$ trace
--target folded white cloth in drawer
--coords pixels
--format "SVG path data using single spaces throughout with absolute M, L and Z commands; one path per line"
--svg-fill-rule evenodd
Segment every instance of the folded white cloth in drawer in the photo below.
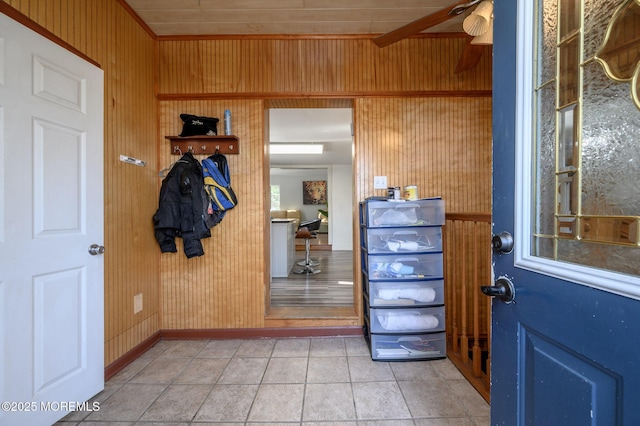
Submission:
M 408 225 L 417 223 L 417 217 L 416 213 L 415 208 L 405 208 L 401 209 L 386 209 L 385 212 L 373 221 L 375 225 L 379 226 L 382 225 Z
M 378 297 L 385 300 L 408 299 L 412 299 L 416 301 L 426 303 L 434 301 L 436 296 L 436 291 L 432 288 L 381 288 L 378 292 Z
M 437 327 L 439 323 L 438 318 L 433 315 L 427 314 L 423 315 L 411 314 L 391 314 L 393 315 L 378 314 L 378 319 L 382 327 L 386 330 L 404 331 L 413 330 L 429 330 Z

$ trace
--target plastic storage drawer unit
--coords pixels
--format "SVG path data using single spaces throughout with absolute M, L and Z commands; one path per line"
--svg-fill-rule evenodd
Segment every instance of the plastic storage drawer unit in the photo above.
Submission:
M 428 226 L 443 225 L 445 221 L 445 216 L 444 201 L 440 198 L 411 201 L 371 201 L 361 204 L 360 219 L 360 223 L 368 228 L 389 227 L 422 226 Z
M 370 313 L 370 325 L 372 333 L 423 333 L 441 331 L 445 331 L 445 326 L 444 307 L 400 309 L 387 309 L 373 308 L 369 309 Z
M 361 231 L 361 246 L 366 248 L 369 253 L 395 253 L 418 252 L 435 252 L 442 251 L 442 226 L 434 226 L 432 227 L 398 228 L 374 228 L 370 229 L 363 227 Z
M 362 253 L 363 268 L 368 274 L 370 280 L 409 280 L 435 278 L 443 278 L 443 258 L 442 253 L 425 253 L 385 255 L 378 255 L 370 254 L 363 248 Z
M 432 333 L 434 334 L 411 335 L 372 335 L 370 340 L 372 359 L 377 360 L 396 360 L 419 359 L 437 359 L 446 357 L 446 342 L 445 333 Z
M 370 307 L 424 307 L 442 305 L 444 304 L 444 280 L 440 279 L 433 280 L 401 282 L 369 281 L 365 273 L 363 277 L 365 281 L 364 288 L 369 300 Z
M 359 203 L 363 314 L 364 323 L 363 330 L 373 360 L 404 361 L 438 359 L 446 356 L 445 305 L 443 254 L 443 235 L 442 226 L 445 221 L 444 201 L 440 197 L 411 201 L 401 201 L 370 199 Z

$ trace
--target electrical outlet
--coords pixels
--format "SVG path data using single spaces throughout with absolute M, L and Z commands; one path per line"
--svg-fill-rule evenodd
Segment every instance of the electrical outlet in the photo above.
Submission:
M 374 189 L 387 189 L 387 176 L 374 176 Z
M 134 296 L 134 314 L 136 314 L 143 310 L 143 297 L 142 293 L 141 293 Z

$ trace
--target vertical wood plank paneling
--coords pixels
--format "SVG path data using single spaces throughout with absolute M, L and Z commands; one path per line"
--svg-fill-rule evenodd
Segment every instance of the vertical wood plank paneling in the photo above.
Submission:
M 212 237 L 202 241 L 206 255 L 188 260 L 183 254 L 181 241 L 178 240 L 178 253 L 166 253 L 161 256 L 161 298 L 164 329 L 213 328 L 259 328 L 263 326 L 264 316 L 264 248 L 263 225 L 265 212 L 263 199 L 265 186 L 263 168 L 263 102 L 255 100 L 213 101 L 186 101 L 160 101 L 160 131 L 165 135 L 175 135 L 180 133 L 182 122 L 179 118 L 180 112 L 217 117 L 222 117 L 225 109 L 232 110 L 233 133 L 239 137 L 239 155 L 227 155 L 231 174 L 232 186 L 238 198 L 238 205 L 226 214 L 222 222 L 212 229 Z M 160 158 L 161 168 L 170 165 L 180 157 L 170 154 L 169 143 L 163 138 L 160 142 Z M 196 156 L 200 160 L 207 156 Z
M 490 99 L 485 97 L 402 97 L 402 93 L 456 90 L 491 90 L 490 54 L 486 54 L 475 71 L 456 75 L 452 73 L 465 40 L 441 38 L 411 38 L 380 50 L 367 39 L 153 41 L 124 11 L 116 0 L 100 2 L 49 0 L 11 0 L 7 2 L 100 63 L 105 71 L 105 160 L 106 268 L 106 363 L 110 363 L 160 329 L 262 327 L 264 316 L 266 256 L 265 225 L 265 182 L 263 101 L 249 99 L 256 93 L 300 95 L 306 97 L 341 94 L 355 98 L 356 160 L 354 164 L 356 199 L 374 195 L 372 175 L 387 175 L 391 185 L 418 184 L 420 196 L 441 195 L 446 199 L 448 211 L 490 211 Z M 239 204 L 212 233 L 212 238 L 205 241 L 205 257 L 187 260 L 182 253 L 159 255 L 149 221 L 156 208 L 160 181 L 156 172 L 178 158 L 171 156 L 164 135 L 180 133 L 179 112 L 189 112 L 220 117 L 226 107 L 233 111 L 234 132 L 241 138 L 240 156 L 229 156 L 233 186 L 239 197 Z M 117 161 L 120 153 L 149 161 L 145 169 Z M 188 100 L 204 93 L 235 94 L 232 100 Z M 132 295 L 143 292 L 145 309 L 138 315 L 132 315 Z M 155 79 L 160 94 L 184 95 L 184 100 L 155 102 Z
M 159 330 L 159 258 L 151 227 L 151 218 L 157 206 L 157 104 L 155 98 L 156 55 L 155 42 L 131 17 L 116 0 L 103 1 L 67 0 L 12 0 L 7 3 L 99 63 L 104 71 L 105 97 L 104 148 L 105 170 L 105 269 L 105 361 L 107 366 Z M 125 154 L 147 161 L 147 167 L 132 166 L 119 161 L 119 154 Z M 133 296 L 142 292 L 144 308 L 142 312 L 133 315 Z
M 168 134 L 179 134 L 181 123 L 178 117 L 181 112 L 220 117 L 226 107 L 233 110 L 234 132 L 240 132 L 240 156 L 228 156 L 232 170 L 232 181 L 239 198 L 239 204 L 214 231 L 212 240 L 205 240 L 206 255 L 202 258 L 187 260 L 182 253 L 163 255 L 161 275 L 163 329 L 261 327 L 264 311 L 266 257 L 264 251 L 265 230 L 259 226 L 266 216 L 263 193 L 254 188 L 264 188 L 263 133 L 255 133 L 264 126 L 261 114 L 262 102 L 256 101 L 182 100 L 160 102 L 161 132 Z M 490 98 L 369 98 L 356 100 L 356 199 L 384 193 L 372 190 L 372 175 L 387 175 L 390 185 L 399 186 L 414 184 L 418 186 L 421 196 L 442 196 L 447 201 L 447 211 L 488 211 L 490 207 L 490 128 L 483 122 L 490 121 Z M 166 146 L 160 153 L 161 162 L 168 165 L 175 160 Z M 220 263 L 220 257 L 210 251 L 219 249 L 230 259 L 240 259 L 236 262 Z M 248 239 L 231 231 L 236 229 L 250 230 Z M 245 264 L 243 259 L 254 259 L 248 269 L 237 266 Z M 292 106 L 291 101 L 281 105 Z
M 386 175 L 390 186 L 417 185 L 420 197 L 441 196 L 446 200 L 447 210 L 455 212 L 490 212 L 491 142 L 490 126 L 483 124 L 491 118 L 491 101 L 485 98 L 374 98 L 356 100 L 358 123 L 356 138 L 358 169 L 362 171 L 356 193 L 359 199 L 382 193 L 373 189 L 372 175 Z
M 367 39 L 354 39 L 334 40 L 330 39 L 236 40 L 160 41 L 160 77 L 159 92 L 167 94 L 238 93 L 295 93 L 316 94 L 346 92 L 391 92 L 451 90 L 491 90 L 490 53 L 485 54 L 476 70 L 456 75 L 453 71 L 466 40 L 461 38 L 415 38 L 402 41 L 381 49 Z M 259 49 L 252 48 L 259 44 Z
M 456 39 L 409 39 L 380 50 L 369 40 L 204 40 L 191 42 L 163 41 L 159 42 L 160 62 L 160 93 L 183 96 L 184 100 L 161 101 L 161 131 L 178 133 L 180 124 L 175 122 L 180 112 L 218 116 L 231 104 L 235 123 L 242 124 L 240 164 L 232 173 L 233 186 L 239 194 L 240 203 L 215 231 L 206 249 L 220 237 L 227 257 L 236 259 L 228 265 L 220 264 L 217 256 L 206 254 L 211 260 L 186 260 L 182 254 L 164 255 L 161 263 L 162 327 L 167 329 L 198 328 L 259 327 L 263 322 L 269 256 L 265 254 L 268 235 L 264 202 L 266 181 L 267 172 L 263 157 L 263 136 L 254 133 L 264 126 L 260 103 L 251 104 L 251 114 L 242 111 L 242 97 L 256 92 L 276 95 L 297 94 L 307 97 L 344 93 L 355 98 L 354 111 L 356 160 L 354 164 L 356 200 L 385 193 L 372 188 L 372 175 L 387 175 L 390 185 L 418 185 L 421 196 L 442 196 L 446 201 L 448 211 L 490 211 L 491 100 L 486 97 L 386 97 L 391 93 L 420 91 L 487 90 L 491 84 L 487 68 L 457 76 L 452 72 L 465 41 Z M 303 99 L 290 100 L 268 99 L 269 107 L 294 107 L 317 106 L 317 102 Z M 196 100 L 202 93 L 233 94 L 234 101 Z M 234 174 L 252 171 L 256 177 L 249 178 L 250 186 L 241 186 Z M 249 239 L 227 234 L 232 229 L 250 230 L 253 237 Z M 233 248 L 226 246 L 227 236 L 235 241 Z M 199 47 L 196 55 L 188 45 Z M 161 149 L 161 162 L 168 155 Z M 248 150 L 246 139 L 256 151 Z M 261 46 L 256 52 L 252 48 L 255 43 Z M 197 75 L 204 76 L 199 86 Z M 359 98 L 358 91 L 368 96 Z M 184 75 L 194 75 L 192 81 Z

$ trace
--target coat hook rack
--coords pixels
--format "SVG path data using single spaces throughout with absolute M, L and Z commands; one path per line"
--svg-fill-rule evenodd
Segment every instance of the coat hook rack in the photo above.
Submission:
M 219 135 L 215 136 L 191 136 L 187 137 L 173 136 L 164 136 L 171 142 L 171 153 L 174 155 L 181 155 L 186 152 L 190 152 L 195 155 L 207 155 L 212 154 L 217 151 L 222 154 L 239 154 L 239 141 L 238 137 L 230 135 Z

